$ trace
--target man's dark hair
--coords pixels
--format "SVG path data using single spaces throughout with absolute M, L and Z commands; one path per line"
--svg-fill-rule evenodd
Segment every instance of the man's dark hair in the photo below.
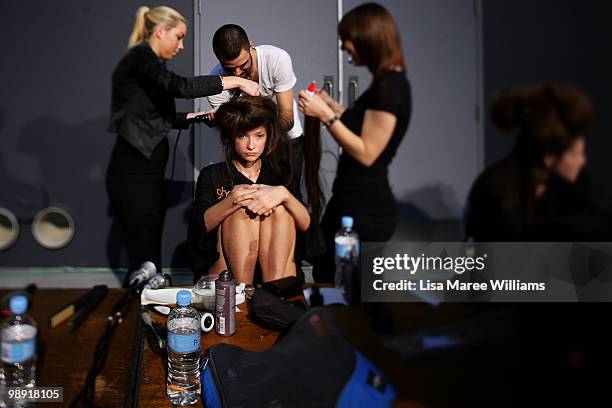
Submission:
M 219 28 L 214 34 L 212 44 L 214 53 L 220 61 L 228 61 L 237 58 L 243 48 L 244 49 L 248 50 L 250 46 L 248 36 L 243 28 L 235 24 L 226 24 Z

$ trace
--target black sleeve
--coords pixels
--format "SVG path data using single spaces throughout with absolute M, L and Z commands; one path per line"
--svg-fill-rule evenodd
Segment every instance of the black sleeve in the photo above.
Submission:
M 189 127 L 189 123 L 187 119 L 187 113 L 185 112 L 177 112 L 173 123 L 172 126 L 174 129 L 186 129 Z
M 521 220 L 520 212 L 504 208 L 502 195 L 499 190 L 499 186 L 493 184 L 504 180 L 485 181 L 477 180 L 469 195 L 467 205 L 465 217 L 466 234 L 467 238 L 471 238 L 478 242 L 496 242 L 519 241 L 524 238 L 524 232 Z
M 206 275 L 211 266 L 218 260 L 220 255 L 216 248 L 216 229 L 207 233 L 204 218 L 204 212 L 218 201 L 214 190 L 215 188 L 210 172 L 210 168 L 204 168 L 198 177 L 196 191 L 193 203 L 192 212 L 188 230 L 187 246 L 192 270 L 194 274 L 194 282 L 198 280 L 202 275 Z
M 140 74 L 173 96 L 179 98 L 193 98 L 214 95 L 222 92 L 223 90 L 221 79 L 218 75 L 213 75 L 190 77 L 184 77 L 177 75 L 167 69 L 164 63 L 156 59 L 147 59 L 140 69 Z
M 204 223 L 203 216 L 205 211 L 212 206 L 217 203 L 217 198 L 214 190 L 215 186 L 212 179 L 209 168 L 208 167 L 203 169 L 198 178 L 194 200 L 194 215 L 197 211 L 199 218 L 202 224 L 202 231 L 206 230 Z

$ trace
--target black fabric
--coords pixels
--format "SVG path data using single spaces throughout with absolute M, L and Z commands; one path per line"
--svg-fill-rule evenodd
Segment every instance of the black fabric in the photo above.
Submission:
M 612 217 L 604 212 L 597 209 L 593 201 L 589 181 L 584 171 L 575 183 L 569 183 L 554 175 L 549 178 L 545 194 L 535 201 L 535 210 L 531 219 L 526 215 L 525 204 L 521 198 L 521 192 L 518 159 L 514 153 L 487 168 L 476 180 L 469 195 L 466 219 L 466 235 L 479 242 L 536 241 L 563 242 L 602 242 L 611 240 Z
M 280 338 L 275 346 L 260 352 L 249 352 L 233 345 L 219 344 L 212 346 L 206 353 L 209 358 L 207 367 L 211 367 L 224 407 L 333 407 L 355 367 L 355 353 L 353 348 L 342 336 L 331 314 L 326 308 L 312 308 L 300 318 L 286 335 Z
M 332 282 L 334 270 L 334 235 L 340 227 L 341 216 L 350 215 L 355 219 L 355 228 L 359 235 L 361 241 L 376 242 L 387 242 L 394 233 L 397 222 L 397 206 L 388 179 L 388 168 L 408 128 L 411 115 L 411 87 L 403 72 L 385 72 L 373 80 L 372 84 L 357 100 L 354 105 L 345 111 L 340 119 L 354 134 L 361 135 L 366 110 L 378 110 L 391 113 L 396 117 L 397 123 L 389 142 L 377 160 L 369 167 L 364 166 L 344 151 L 340 157 L 336 177 L 333 184 L 332 195 L 321 221 L 321 225 L 327 252 L 313 261 L 313 275 L 317 282 Z
M 168 140 L 164 139 L 154 150 L 150 160 L 146 159 L 139 151 L 122 138 L 118 137 L 112 152 L 110 163 L 107 173 L 106 184 L 110 202 L 120 222 L 126 243 L 129 261 L 129 271 L 138 269 L 143 262 L 151 260 L 157 267 L 161 267 L 161 254 L 162 232 L 166 209 L 165 200 L 164 174 L 169 152 Z
M 195 283 L 202 275 L 206 275 L 211 266 L 218 260 L 220 255 L 216 248 L 218 227 L 207 233 L 204 222 L 204 214 L 206 210 L 228 196 L 232 189 L 233 185 L 248 184 L 254 184 L 253 182 L 237 170 L 234 165 L 231 165 L 231 178 L 225 161 L 204 167 L 198 178 L 188 233 L 187 243 Z M 256 183 L 274 186 L 281 185 L 286 185 L 289 180 L 284 180 L 282 176 L 276 175 L 265 159 L 263 159 L 261 171 Z M 294 196 L 299 197 L 299 192 L 295 183 L 290 183 L 287 188 Z M 296 263 L 299 271 L 299 263 L 296 258 Z
M 260 326 L 271 330 L 283 332 L 290 328 L 300 317 L 306 311 L 303 309 L 299 309 L 291 304 L 263 288 L 257 288 L 254 293 L 248 304 L 249 310 L 249 319 L 254 323 Z
M 194 98 L 217 94 L 223 91 L 220 76 L 181 77 L 168 70 L 164 61 L 159 59 L 147 43 L 144 42 L 129 49 L 114 70 L 112 77 L 112 97 L 109 130 L 122 136 L 141 152 L 145 157 L 150 158 L 155 148 L 167 135 L 170 128 L 187 128 L 186 113 L 176 113 L 174 98 Z

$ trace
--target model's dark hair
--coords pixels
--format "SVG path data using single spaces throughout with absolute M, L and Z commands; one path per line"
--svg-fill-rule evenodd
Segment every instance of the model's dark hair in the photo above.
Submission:
M 338 26 L 338 33 L 343 41 L 350 40 L 353 44 L 358 56 L 373 74 L 375 76 L 393 67 L 399 67 L 405 71 L 405 65 L 399 32 L 392 16 L 383 6 L 375 3 L 366 3 L 353 9 L 343 16 Z
M 239 56 L 240 52 L 244 49 L 248 50 L 250 46 L 248 36 L 243 28 L 235 24 L 226 24 L 221 27 L 214 33 L 212 43 L 214 53 L 217 59 L 225 61 L 233 60 Z
M 291 147 L 286 133 L 281 130 L 278 110 L 276 104 L 269 98 L 261 96 L 248 96 L 244 95 L 233 98 L 219 108 L 215 115 L 215 120 L 220 130 L 225 159 L 230 179 L 232 174 L 232 160 L 240 160 L 235 148 L 235 137 L 260 126 L 266 127 L 267 137 L 265 148 L 261 158 L 266 160 L 272 170 L 283 182 L 287 186 L 292 179 L 293 170 L 291 164 Z M 233 186 L 233 179 L 230 180 Z

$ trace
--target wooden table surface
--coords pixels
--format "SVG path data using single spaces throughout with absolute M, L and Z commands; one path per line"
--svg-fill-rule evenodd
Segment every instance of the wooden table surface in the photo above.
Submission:
M 509 338 L 493 341 L 473 347 L 451 351 L 419 359 L 403 360 L 394 352 L 383 347 L 383 342 L 393 335 L 413 332 L 446 323 L 460 320 L 493 307 L 485 304 L 444 304 L 434 308 L 425 304 L 409 303 L 387 305 L 393 314 L 394 329 L 389 334 L 374 330 L 370 324 L 371 318 L 361 306 L 333 307 L 337 321 L 346 338 L 377 366 L 382 370 L 398 392 L 398 407 L 441 407 L 490 406 L 502 396 L 515 393 L 506 377 L 514 374 L 517 349 L 515 339 Z M 71 335 L 66 323 L 54 329 L 48 328 L 48 318 L 61 307 L 82 295 L 86 290 L 40 290 L 35 293 L 31 313 L 39 324 L 39 335 L 44 340 L 45 348 L 39 360 L 39 386 L 52 387 L 64 387 L 64 404 L 50 403 L 36 405 L 53 407 L 68 406 L 83 386 L 87 372 L 92 362 L 94 348 L 106 325 L 106 318 L 121 293 L 119 289 L 111 290 L 92 315 Z M 96 404 L 103 407 L 131 406 L 130 393 L 140 380 L 138 400 L 133 404 L 143 407 L 170 407 L 165 391 L 166 373 L 166 359 L 150 349 L 145 340 L 143 348 L 138 335 L 141 322 L 138 303 L 134 302 L 126 321 L 120 325 L 112 341 L 107 363 L 96 382 Z M 219 342 L 238 345 L 248 350 L 259 351 L 273 345 L 279 334 L 259 327 L 248 321 L 246 306 L 242 305 L 242 312 L 237 314 L 237 335 L 229 337 L 220 337 L 213 332 L 202 335 L 202 351 Z M 159 322 L 165 322 L 165 317 L 152 313 Z M 1 297 L 8 291 L 0 291 Z M 199 401 L 196 407 L 203 407 Z
M 67 321 L 55 328 L 49 328 L 49 318 L 53 314 L 88 291 L 80 289 L 39 290 L 33 294 L 32 306 L 29 313 L 36 321 L 39 329 L 38 336 L 42 339 L 44 346 L 43 350 L 39 350 L 39 359 L 37 364 L 38 380 L 37 387 L 63 387 L 63 403 L 36 403 L 35 407 L 42 406 L 55 407 L 68 406 L 84 386 L 87 373 L 93 361 L 95 346 L 105 329 L 108 315 L 123 292 L 119 289 L 110 289 L 103 300 L 94 311 L 74 332 L 70 334 Z M 129 405 L 129 389 L 134 387 L 134 371 L 137 362 L 135 358 L 141 346 L 137 334 L 140 327 L 139 300 L 135 299 L 126 319 L 117 329 L 111 342 L 107 361 L 101 373 L 97 378 L 95 403 L 104 407 L 119 407 Z M 0 290 L 0 298 L 10 291 Z
M 393 334 L 411 332 L 468 317 L 490 306 L 469 304 L 445 304 L 435 308 L 425 304 L 388 304 L 394 316 L 394 329 L 392 333 L 379 333 L 370 326 L 370 318 L 360 306 L 341 307 L 333 306 L 337 321 L 347 339 L 384 372 L 398 392 L 397 407 L 423 408 L 430 407 L 486 406 L 507 391 L 501 378 L 510 371 L 516 346 L 512 339 L 501 340 L 477 347 L 414 360 L 401 360 L 397 354 L 382 347 L 382 342 Z M 141 383 L 139 408 L 171 407 L 165 393 L 166 371 L 166 359 L 152 351 L 145 341 L 144 350 L 144 371 Z M 272 346 L 278 337 L 278 333 L 261 328 L 248 320 L 245 306 L 237 315 L 237 334 L 231 337 L 220 337 L 212 332 L 202 336 L 202 351 L 219 342 L 238 345 L 248 350 L 259 351 Z M 194 407 L 203 407 L 201 400 Z M 163 321 L 159 314 L 156 319 Z

